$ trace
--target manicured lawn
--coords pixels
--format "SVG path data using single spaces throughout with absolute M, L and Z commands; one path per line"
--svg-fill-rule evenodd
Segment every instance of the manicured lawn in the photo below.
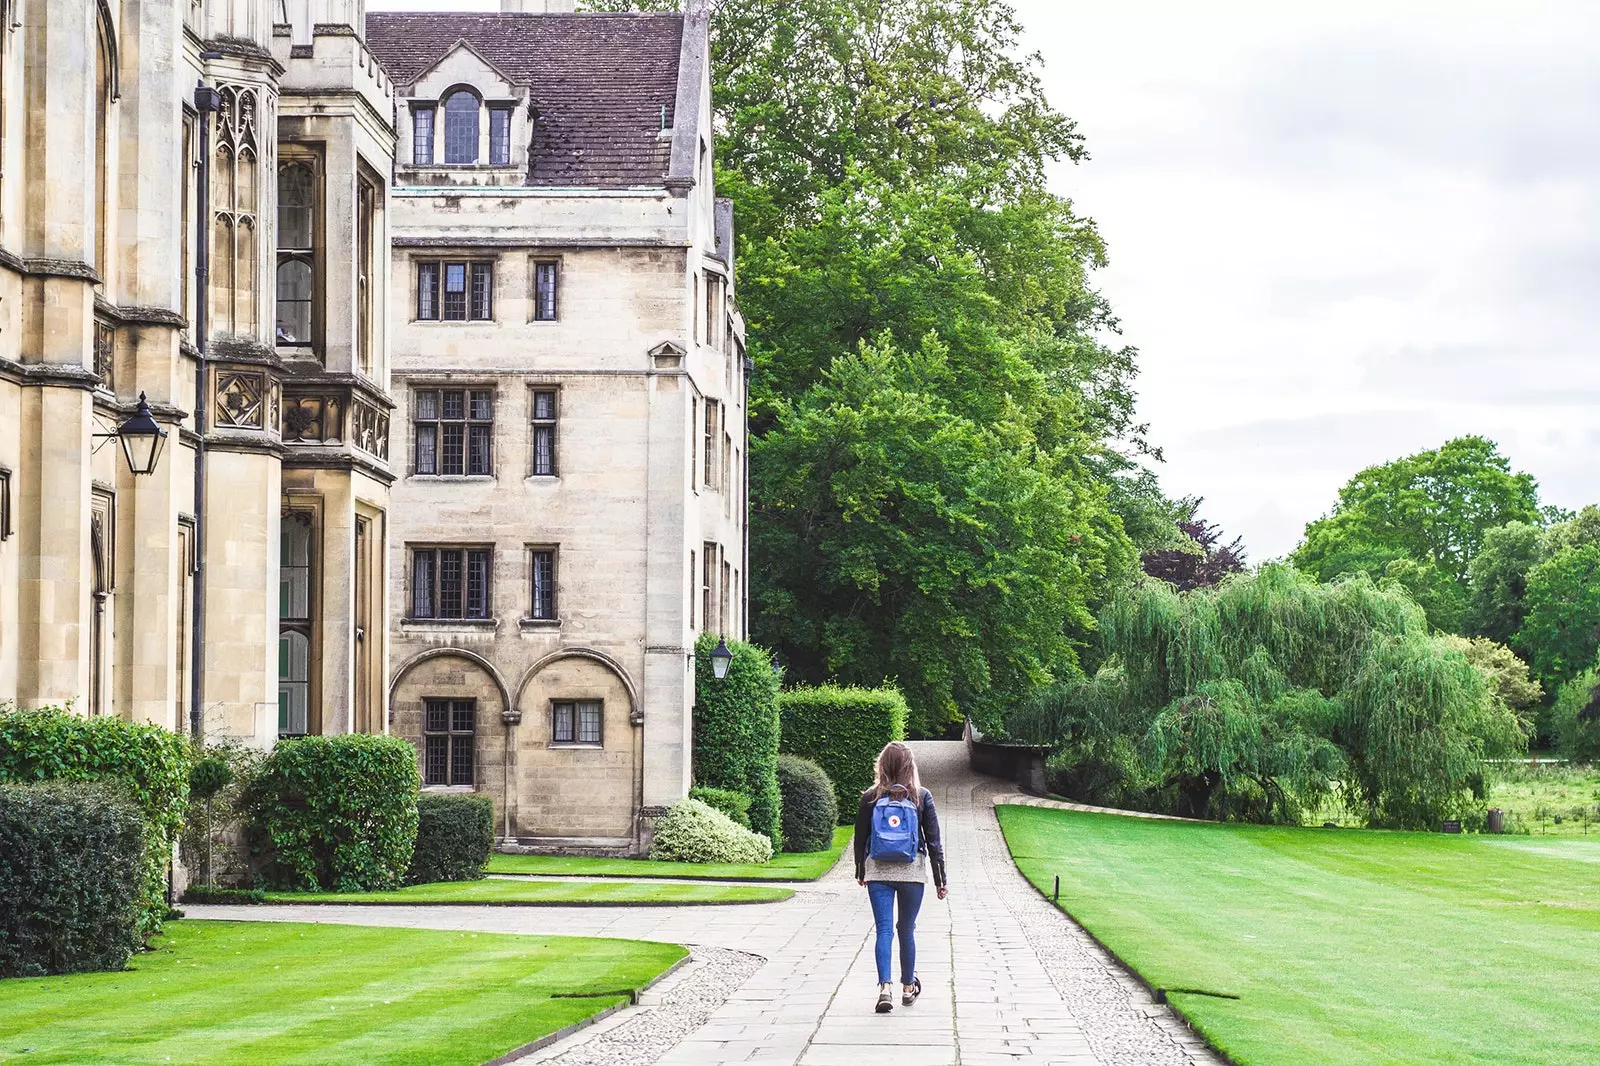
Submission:
M 1178 823 L 1020 807 L 1001 807 L 998 815 L 1021 872 L 1046 893 L 1060 874 L 1062 907 L 1155 986 L 1169 991 L 1171 1001 L 1241 1066 L 1476 1063 L 1576 1066 L 1600 1061 L 1596 1016 L 1600 982 L 1600 839 L 1464 836 Z
M 831 868 L 850 840 L 854 828 L 846 826 L 836 828 L 832 846 L 828 851 L 801 853 L 781 853 L 765 864 L 709 864 L 666 862 L 639 859 L 589 858 L 498 854 L 491 856 L 488 868 L 490 873 L 641 878 L 672 878 L 773 881 L 810 881 L 819 878 Z
M 492 904 L 653 904 L 668 905 L 725 903 L 771 902 L 791 898 L 794 890 L 762 885 L 729 885 L 661 883 L 508 880 L 492 878 L 478 881 L 433 883 L 409 886 L 397 890 L 360 893 L 313 893 L 273 892 L 266 895 L 271 903 Z
M 636 941 L 484 934 L 291 923 L 172 922 L 154 952 L 135 956 L 128 972 L 0 981 L 0 1063 L 235 1066 L 474 1066 L 619 1003 L 686 954 L 680 946 Z

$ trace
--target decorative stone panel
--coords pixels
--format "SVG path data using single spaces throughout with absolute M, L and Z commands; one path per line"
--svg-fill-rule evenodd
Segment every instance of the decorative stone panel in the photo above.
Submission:
M 268 384 L 263 372 L 219 370 L 216 376 L 216 409 L 215 422 L 220 427 L 263 429 Z
M 284 399 L 282 437 L 286 443 L 315 444 L 339 443 L 343 440 L 343 418 L 347 402 L 343 395 L 315 393 L 310 394 L 287 394 Z
M 353 399 L 351 407 L 351 438 L 356 447 L 381 460 L 387 460 L 389 447 L 389 416 L 385 411 L 358 396 Z

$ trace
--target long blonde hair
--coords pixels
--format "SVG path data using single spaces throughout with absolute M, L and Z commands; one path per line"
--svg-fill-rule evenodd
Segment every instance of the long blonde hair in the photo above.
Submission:
M 889 794 L 894 786 L 899 785 L 908 790 L 909 798 L 920 807 L 922 796 L 921 782 L 914 755 L 907 745 L 898 741 L 891 741 L 880 751 L 875 763 L 875 773 L 874 800 Z

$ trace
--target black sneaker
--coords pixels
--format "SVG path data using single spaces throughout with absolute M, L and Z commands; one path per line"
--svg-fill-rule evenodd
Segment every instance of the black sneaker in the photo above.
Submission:
M 888 1013 L 892 1011 L 893 1005 L 891 988 L 891 984 L 884 984 L 880 986 L 880 991 L 876 1006 L 876 1013 Z
M 922 989 L 920 977 L 914 977 L 913 982 L 910 986 L 904 986 L 902 998 L 902 1005 L 907 1006 L 912 1005 L 920 994 Z

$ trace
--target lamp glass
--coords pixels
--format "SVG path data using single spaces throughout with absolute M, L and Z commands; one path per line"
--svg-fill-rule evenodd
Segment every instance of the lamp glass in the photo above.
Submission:
M 711 653 L 712 667 L 714 676 L 718 681 L 726 678 L 733 656 L 731 652 L 726 645 L 725 640 L 719 640 L 719 644 Z
M 117 429 L 118 440 L 130 470 L 136 476 L 152 473 L 159 461 L 168 432 L 154 420 L 144 394 L 140 393 L 138 410 Z

